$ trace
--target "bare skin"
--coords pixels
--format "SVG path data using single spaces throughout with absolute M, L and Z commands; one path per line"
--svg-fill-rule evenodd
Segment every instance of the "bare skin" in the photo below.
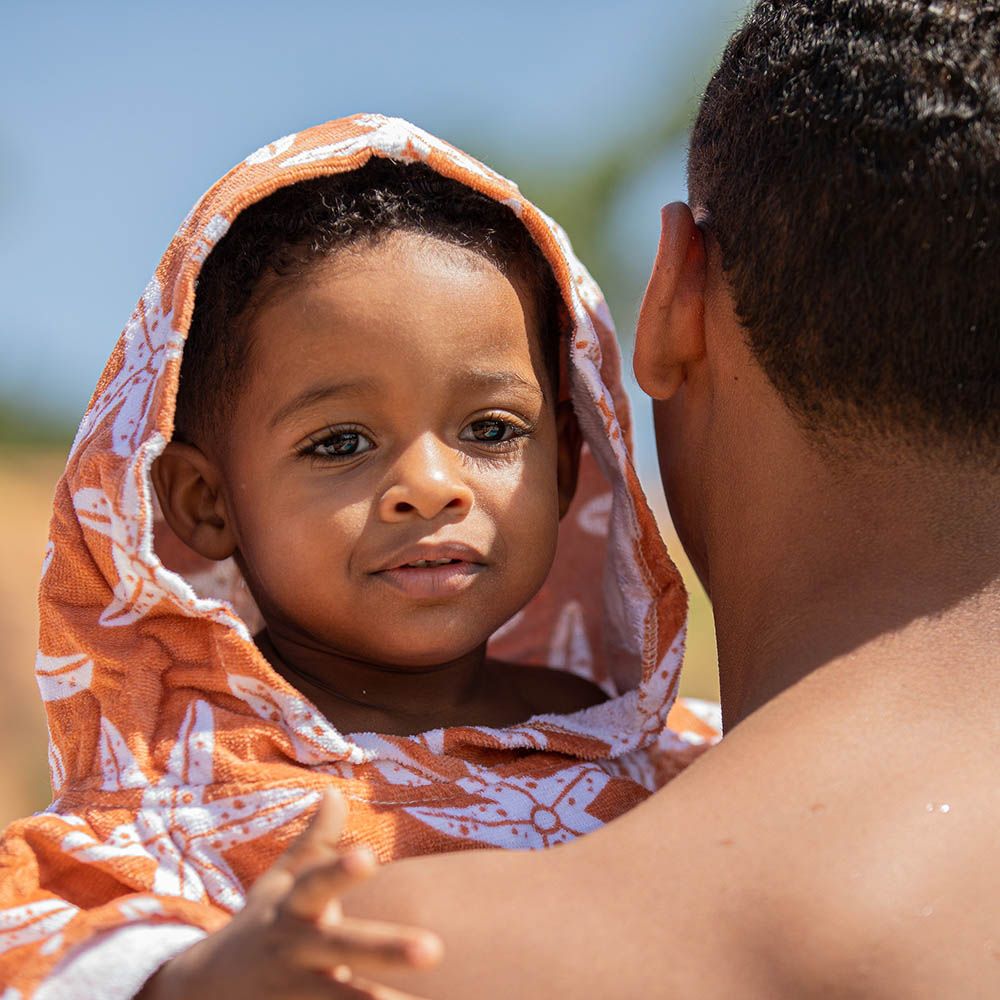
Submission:
M 947 466 L 946 458 L 873 448 L 867 457 L 831 456 L 801 432 L 745 347 L 715 251 L 685 205 L 665 209 L 662 242 L 640 318 L 634 368 L 652 397 L 666 492 L 687 549 L 708 584 L 716 609 L 727 738 L 647 803 L 593 835 L 554 851 L 526 854 L 490 852 L 420 859 L 391 866 L 348 899 L 350 914 L 385 917 L 435 929 L 445 941 L 446 959 L 437 970 L 393 981 L 440 998 L 705 996 L 710 997 L 991 997 L 1000 995 L 1000 871 L 994 846 L 1000 818 L 1000 699 L 995 678 L 1000 629 L 998 482 L 994 474 Z
M 851 997 L 884 999 L 1000 996 L 1000 869 L 995 860 L 1000 760 L 1000 700 L 995 677 L 1000 631 L 1000 493 L 996 475 L 874 443 L 862 456 L 834 455 L 803 434 L 747 351 L 714 247 L 683 204 L 664 211 L 663 237 L 640 317 L 634 363 L 641 386 L 655 399 L 654 416 L 666 492 L 681 537 L 715 602 L 726 739 L 643 805 L 590 836 L 545 853 L 473 852 L 396 863 L 348 895 L 347 912 L 356 920 L 384 918 L 433 929 L 444 940 L 446 959 L 434 971 L 401 972 L 387 960 L 377 976 L 401 989 L 439 998 L 664 997 L 756 998 Z M 200 946 L 189 983 L 211 968 L 212 949 Z M 358 969 L 370 957 L 358 947 Z
M 536 302 L 524 280 L 502 271 L 478 254 L 420 234 L 395 232 L 317 262 L 298 279 L 265 276 L 246 315 L 252 347 L 247 377 L 226 430 L 194 443 L 170 442 L 152 473 L 164 515 L 177 535 L 207 559 L 236 558 L 266 623 L 256 642 L 266 659 L 342 731 L 408 735 L 451 725 L 511 726 L 541 712 L 572 712 L 606 699 L 597 686 L 563 671 L 513 667 L 486 658 L 487 641 L 539 590 L 552 565 L 560 521 L 574 494 L 581 438 L 570 403 L 557 404 L 545 370 Z

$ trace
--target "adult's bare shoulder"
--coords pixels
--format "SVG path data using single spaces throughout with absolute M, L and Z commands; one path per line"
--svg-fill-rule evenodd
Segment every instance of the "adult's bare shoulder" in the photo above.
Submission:
M 472 984 L 478 997 L 576 995 L 602 998 L 685 995 L 775 998 L 811 996 L 985 996 L 1000 992 L 1000 951 L 992 901 L 1000 897 L 1000 881 L 991 846 L 1000 817 L 988 791 L 999 764 L 995 741 L 951 738 L 940 725 L 948 713 L 918 692 L 869 703 L 809 679 L 747 718 L 714 748 L 645 804 L 596 833 L 563 848 L 535 854 L 483 852 L 418 860 L 388 869 L 357 902 L 361 912 L 429 926 L 444 936 L 448 957 L 439 972 L 405 985 L 433 997 L 466 997 Z
M 1000 922 L 995 901 L 1000 897 L 1000 868 L 993 845 L 1000 818 L 995 776 L 1000 770 L 997 696 L 979 694 L 980 706 L 947 685 L 865 683 L 859 675 L 850 686 L 827 685 L 828 677 L 809 678 L 744 721 L 705 762 L 704 779 L 710 768 L 719 771 L 704 788 L 738 784 L 738 776 L 760 775 L 731 793 L 730 831 L 717 843 L 729 857 L 721 863 L 736 888 L 734 914 L 745 913 L 746 934 L 775 978 L 773 995 L 893 997 L 1000 996 Z

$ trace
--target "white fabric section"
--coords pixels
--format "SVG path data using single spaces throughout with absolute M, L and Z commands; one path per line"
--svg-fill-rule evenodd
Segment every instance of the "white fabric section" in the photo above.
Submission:
M 206 936 L 204 931 L 184 924 L 142 922 L 104 932 L 73 951 L 55 968 L 33 995 L 36 1000 L 132 1000 L 151 976 L 165 963 Z
M 720 735 L 723 731 L 721 703 L 689 697 L 681 697 L 680 702 L 699 719 L 716 730 Z

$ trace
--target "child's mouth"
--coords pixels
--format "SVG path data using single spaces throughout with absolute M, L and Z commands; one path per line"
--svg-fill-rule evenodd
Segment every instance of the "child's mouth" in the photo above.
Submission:
M 373 575 L 411 599 L 439 599 L 458 594 L 472 584 L 479 573 L 486 568 L 484 557 L 468 545 L 456 543 L 446 543 L 433 546 L 421 546 L 398 554 Z
M 472 584 L 479 572 L 485 569 L 484 565 L 455 559 L 445 560 L 417 560 L 381 571 L 375 575 L 411 599 L 438 599 L 458 594 Z

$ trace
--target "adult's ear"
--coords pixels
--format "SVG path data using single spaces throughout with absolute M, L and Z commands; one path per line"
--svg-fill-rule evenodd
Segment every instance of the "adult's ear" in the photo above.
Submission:
M 567 513 L 576 491 L 578 483 L 583 436 L 571 401 L 563 400 L 558 403 L 556 411 L 557 450 L 557 477 L 560 520 Z
M 641 307 L 637 326 L 633 363 L 636 378 L 641 388 L 654 399 L 669 399 L 684 381 L 684 366 L 701 358 L 705 353 L 704 304 L 706 268 L 705 237 L 696 224 L 689 207 L 683 203 L 671 203 L 661 211 L 661 234 L 657 255 Z
M 171 441 L 153 464 L 151 476 L 165 520 L 177 536 L 194 551 L 208 559 L 223 560 L 232 555 L 236 548 L 236 540 L 221 490 L 221 476 L 213 462 L 198 448 L 190 444 Z

